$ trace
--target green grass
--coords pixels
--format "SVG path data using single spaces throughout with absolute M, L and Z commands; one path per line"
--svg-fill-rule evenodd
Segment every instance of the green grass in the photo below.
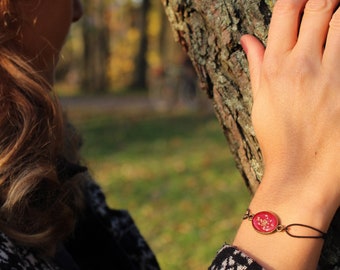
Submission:
M 129 210 L 142 233 L 155 253 L 162 269 L 167 270 L 190 269 L 206 269 L 223 243 L 231 241 L 239 224 L 250 197 L 229 153 L 226 141 L 216 118 L 211 114 L 179 114 L 175 115 L 153 114 L 134 114 L 127 115 L 91 115 L 71 114 L 71 118 L 83 135 L 84 139 L 83 155 L 95 178 L 101 185 L 107 197 L 108 204 L 114 208 L 121 208 Z

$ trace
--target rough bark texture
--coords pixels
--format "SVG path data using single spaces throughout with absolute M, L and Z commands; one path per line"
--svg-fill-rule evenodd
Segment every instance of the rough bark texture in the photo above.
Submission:
M 239 42 L 241 35 L 247 33 L 255 35 L 266 44 L 267 32 L 274 0 L 162 0 L 169 20 L 174 33 L 175 40 L 179 42 L 187 52 L 192 61 L 200 79 L 202 88 L 214 102 L 215 111 L 236 161 L 237 166 L 243 177 L 250 191 L 254 193 L 261 179 L 263 171 L 262 158 L 252 126 L 250 115 L 252 104 L 247 61 Z M 340 216 L 339 211 L 333 222 L 321 257 L 320 264 L 321 269 L 340 269 Z

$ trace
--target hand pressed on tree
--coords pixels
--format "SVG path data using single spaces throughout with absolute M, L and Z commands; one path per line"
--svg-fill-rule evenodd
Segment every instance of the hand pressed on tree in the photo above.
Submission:
M 279 215 L 282 223 L 302 223 L 326 231 L 334 214 L 340 204 L 340 168 L 338 164 L 340 147 L 340 78 L 338 74 L 340 69 L 340 11 L 335 11 L 340 1 L 330 0 L 278 0 L 274 8 L 266 49 L 255 37 L 249 35 L 243 36 L 241 42 L 249 60 L 254 102 L 252 116 L 254 128 L 263 154 L 265 166 L 265 174 L 259 189 L 250 205 L 251 211 L 271 210 Z M 283 234 L 261 235 L 256 233 L 247 222 L 243 222 L 234 244 L 250 254 L 269 269 L 312 269 L 316 266 L 323 242 L 319 239 L 296 239 Z M 298 233 L 304 234 L 304 229 L 299 229 Z

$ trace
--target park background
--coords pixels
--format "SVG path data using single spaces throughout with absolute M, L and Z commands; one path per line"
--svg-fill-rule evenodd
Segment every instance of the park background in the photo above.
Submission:
M 129 210 L 141 232 L 155 253 L 162 269 L 166 270 L 189 269 L 206 269 L 223 243 L 232 241 L 250 196 L 231 156 L 221 128 L 214 114 L 212 102 L 201 92 L 191 65 L 185 53 L 174 40 L 160 0 L 85 0 L 85 16 L 72 28 L 59 64 L 57 73 L 56 90 L 67 113 L 84 138 L 82 153 L 85 162 L 105 193 L 110 207 Z

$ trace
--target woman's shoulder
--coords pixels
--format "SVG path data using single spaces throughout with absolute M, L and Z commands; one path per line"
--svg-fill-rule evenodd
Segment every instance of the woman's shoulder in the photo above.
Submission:
M 5 269 L 28 270 L 34 270 L 38 269 L 45 270 L 60 270 L 57 266 L 35 255 L 33 251 L 28 248 L 25 248 L 17 245 L 7 237 L 4 233 L 0 232 L 0 269 Z

